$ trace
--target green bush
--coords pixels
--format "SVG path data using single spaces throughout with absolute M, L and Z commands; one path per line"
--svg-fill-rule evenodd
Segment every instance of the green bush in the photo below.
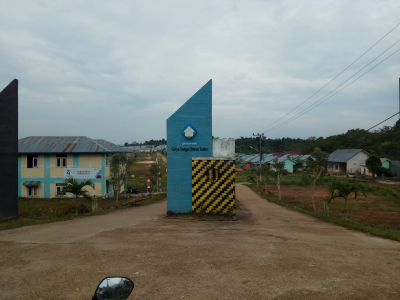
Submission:
M 384 175 L 384 176 L 388 177 L 392 177 L 393 175 L 392 171 L 391 170 L 387 168 L 382 167 L 378 170 L 377 171 L 377 175 L 380 176 Z
M 385 197 L 399 197 L 399 194 L 397 193 L 393 190 L 389 188 L 379 188 L 375 190 L 374 195 Z

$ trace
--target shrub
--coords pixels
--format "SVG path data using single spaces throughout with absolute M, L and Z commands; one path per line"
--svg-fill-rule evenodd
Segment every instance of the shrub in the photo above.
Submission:
M 378 188 L 374 193 L 375 195 L 385 197 L 399 197 L 399 194 L 397 193 L 393 190 L 389 188 Z

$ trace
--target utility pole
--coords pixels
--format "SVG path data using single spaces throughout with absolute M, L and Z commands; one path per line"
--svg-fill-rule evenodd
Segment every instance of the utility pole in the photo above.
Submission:
M 253 136 L 258 136 L 260 139 L 260 150 L 259 148 L 260 155 L 260 163 L 259 165 L 261 169 L 262 156 L 262 152 L 261 143 L 262 138 L 264 135 L 264 133 L 259 134 L 261 133 L 254 134 L 253 132 Z M 260 185 L 261 183 L 261 172 L 260 174 Z

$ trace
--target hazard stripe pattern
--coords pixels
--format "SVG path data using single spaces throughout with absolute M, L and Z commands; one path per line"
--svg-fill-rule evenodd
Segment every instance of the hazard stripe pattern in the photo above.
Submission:
M 192 211 L 218 214 L 223 215 L 235 215 L 235 160 L 192 160 Z M 210 180 L 209 175 L 210 169 L 217 169 L 218 173 L 218 179 L 213 182 Z

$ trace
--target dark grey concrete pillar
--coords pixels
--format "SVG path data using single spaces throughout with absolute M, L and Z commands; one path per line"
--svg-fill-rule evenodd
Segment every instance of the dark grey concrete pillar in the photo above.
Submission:
M 9 85 L 0 92 L 0 176 L 0 218 L 14 217 L 18 218 L 18 80 L 14 79 Z

